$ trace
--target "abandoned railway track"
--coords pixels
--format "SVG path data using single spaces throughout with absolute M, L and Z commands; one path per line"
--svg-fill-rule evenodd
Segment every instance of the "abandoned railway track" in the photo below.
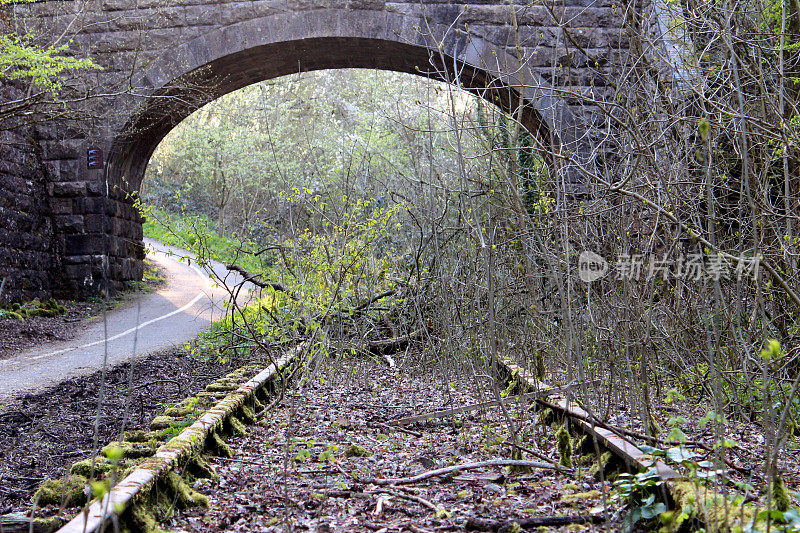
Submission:
M 287 523 L 316 530 L 505 530 L 516 526 L 618 528 L 624 502 L 612 497 L 613 485 L 605 476 L 615 467 L 634 472 L 653 467 L 667 487 L 679 474 L 660 461 L 654 461 L 623 435 L 591 421 L 591 416 L 567 399 L 571 387 L 550 387 L 535 380 L 524 369 L 509 361 L 498 361 L 506 386 L 503 410 L 482 386 L 470 385 L 466 375 L 448 380 L 432 380 L 425 366 L 393 368 L 369 359 L 308 360 L 302 343 L 250 378 L 253 368 L 231 373 L 152 420 L 149 432 L 131 431 L 123 442 L 106 445 L 99 456 L 77 462 L 66 479 L 41 486 L 34 500 L 40 512 L 5 516 L 2 531 L 29 531 L 94 532 L 119 523 L 135 531 L 160 527 L 177 531 L 258 530 Z M 96 497 L 65 524 L 65 509 L 80 503 L 88 485 Z M 296 384 L 283 396 L 273 397 L 290 374 Z M 506 415 L 512 409 L 518 441 L 512 440 Z M 565 446 L 561 426 L 572 431 Z M 99 478 L 102 482 L 86 485 L 86 478 Z M 671 502 L 672 492 L 665 492 L 662 499 Z

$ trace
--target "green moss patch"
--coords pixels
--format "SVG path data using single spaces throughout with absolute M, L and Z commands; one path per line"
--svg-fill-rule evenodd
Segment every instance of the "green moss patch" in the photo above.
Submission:
M 565 426 L 563 424 L 556 433 L 557 447 L 559 455 L 559 464 L 567 468 L 572 468 L 573 466 L 572 457 L 573 449 L 571 440 L 568 432 Z
M 32 498 L 32 502 L 37 502 L 39 506 L 56 505 L 54 506 L 73 507 L 81 506 L 88 501 L 84 489 L 87 483 L 87 479 L 83 476 L 72 474 L 63 479 L 48 479 L 44 481 L 34 494 Z
M 242 405 L 240 409 L 240 416 L 243 422 L 250 424 L 255 424 L 256 420 L 255 414 L 251 408 L 246 405 Z
M 345 457 L 366 457 L 372 454 L 365 448 L 361 446 L 351 443 L 345 450 Z
M 38 532 L 47 533 L 56 531 L 68 522 L 62 516 L 52 516 L 50 517 L 38 517 L 33 519 L 34 531 Z
M 161 430 L 171 428 L 181 428 L 187 427 L 195 421 L 191 418 L 182 418 L 161 415 L 156 417 L 150 422 L 150 430 Z
M 174 502 L 177 507 L 182 508 L 199 507 L 208 509 L 210 505 L 208 498 L 206 496 L 195 491 L 175 472 L 169 472 L 159 480 L 159 485 Z
M 618 466 L 618 460 L 609 450 L 601 454 L 589 469 L 589 473 L 596 479 L 599 480 L 602 478 L 608 477 L 612 470 Z
M 705 524 L 709 531 L 729 531 L 740 529 L 753 521 L 756 509 L 759 505 L 742 505 L 734 502 L 725 496 L 699 484 L 688 481 L 676 481 L 671 484 L 671 493 L 680 514 L 673 524 L 676 528 L 686 521 L 698 520 Z
M 115 465 L 105 457 L 97 457 L 94 461 L 94 466 L 92 459 L 85 459 L 74 463 L 70 469 L 71 474 L 79 475 L 85 478 L 98 477 L 109 472 L 115 468 Z
M 114 441 L 102 448 L 101 453 L 105 456 L 114 460 L 119 453 L 125 458 L 135 458 L 148 457 L 154 455 L 156 450 L 155 446 L 151 443 L 119 442 Z
M 209 448 L 214 454 L 221 457 L 232 458 L 234 455 L 232 448 L 221 438 L 217 432 L 213 432 L 209 434 L 207 441 Z
M 230 427 L 232 433 L 239 436 L 246 435 L 247 429 L 244 423 L 235 416 L 230 416 L 228 419 L 228 423 Z
M 143 430 L 133 430 L 131 431 L 125 431 L 123 436 L 123 440 L 129 442 L 138 442 L 136 443 L 148 442 L 149 440 L 147 433 Z
M 587 492 L 578 492 L 571 494 L 566 494 L 562 496 L 561 501 L 567 503 L 574 503 L 585 500 L 592 500 L 597 499 L 601 497 L 600 491 L 596 490 L 592 490 Z
M 213 467 L 204 456 L 198 455 L 189 460 L 185 471 L 196 479 L 210 479 L 214 481 L 219 481 L 219 476 Z

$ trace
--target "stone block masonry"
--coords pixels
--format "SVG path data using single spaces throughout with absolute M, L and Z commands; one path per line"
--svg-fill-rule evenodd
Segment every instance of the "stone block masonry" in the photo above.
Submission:
M 46 0 L 15 5 L 12 20 L 18 32 L 37 35 L 45 42 L 58 38 L 69 43 L 76 56 L 90 57 L 104 68 L 86 77 L 84 90 L 92 97 L 75 105 L 82 119 L 78 125 L 52 124 L 42 127 L 33 147 L 25 133 L 8 134 L 16 141 L 0 149 L 1 211 L 5 223 L 0 230 L 0 272 L 11 280 L 15 294 L 37 294 L 55 290 L 75 295 L 96 294 L 105 287 L 115 289 L 142 275 L 142 223 L 130 196 L 138 189 L 151 153 L 163 137 L 188 114 L 217 97 L 250 84 L 294 72 L 330 68 L 377 68 L 430 76 L 456 82 L 507 109 L 524 100 L 523 123 L 540 141 L 588 167 L 592 165 L 593 141 L 588 123 L 593 111 L 576 94 L 602 100 L 611 93 L 607 78 L 626 61 L 627 41 L 622 14 L 629 8 L 611 0 L 557 0 L 546 5 L 538 1 L 514 5 L 518 32 L 510 3 L 499 0 L 432 0 L 412 1 L 360 0 Z M 107 156 L 104 169 L 89 170 L 85 158 L 87 148 L 101 148 Z M 560 157 L 549 163 L 578 187 L 580 178 Z
M 50 295 L 56 266 L 59 262 L 57 255 L 53 253 L 54 227 L 48 202 L 47 181 L 39 155 L 40 151 L 32 129 L 0 132 L 0 280 L 4 280 L 1 301 L 27 300 Z M 9 101 L 22 94 L 16 86 L 0 87 L 0 94 Z

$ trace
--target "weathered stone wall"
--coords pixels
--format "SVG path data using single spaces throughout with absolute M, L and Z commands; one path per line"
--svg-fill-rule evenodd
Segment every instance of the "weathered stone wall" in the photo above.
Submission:
M 56 124 L 45 131 L 40 147 L 49 175 L 48 195 L 53 217 L 56 249 L 64 254 L 59 284 L 79 293 L 94 293 L 108 282 L 114 287 L 141 275 L 141 223 L 128 194 L 138 188 L 151 152 L 171 128 L 197 107 L 214 98 L 248 84 L 302 70 L 355 67 L 384 69 L 456 79 L 476 93 L 489 87 L 488 98 L 507 108 L 524 99 L 523 123 L 563 155 L 552 160 L 556 166 L 575 159 L 586 169 L 592 164 L 592 137 L 599 138 L 590 100 L 607 100 L 614 88 L 607 77 L 625 60 L 628 45 L 623 22 L 624 9 L 614 0 L 564 0 L 509 3 L 503 0 L 400 0 L 46 0 L 16 5 L 13 22 L 18 30 L 46 36 L 68 36 L 75 55 L 91 57 L 103 68 L 86 76 L 87 89 L 105 96 L 87 99 L 83 110 L 87 118 L 77 128 Z M 104 149 L 107 159 L 104 170 L 88 170 L 84 154 L 89 146 Z
M 40 151 L 33 130 L 0 132 L 0 278 L 5 280 L 1 301 L 25 300 L 49 295 L 52 288 L 51 278 L 59 262 L 58 254 L 54 252 L 54 231 L 48 203 L 47 182 L 40 156 Z M 0 98 L 10 102 L 21 93 L 16 87 L 0 86 Z

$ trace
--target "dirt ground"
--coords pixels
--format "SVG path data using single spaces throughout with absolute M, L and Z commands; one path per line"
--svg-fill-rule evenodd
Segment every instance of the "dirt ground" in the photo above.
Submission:
M 118 294 L 107 302 L 98 298 L 89 301 L 79 302 L 68 300 L 58 300 L 57 303 L 65 307 L 67 313 L 54 317 L 29 317 L 22 320 L 0 318 L 0 360 L 9 358 L 20 352 L 24 351 L 46 342 L 60 342 L 72 340 L 81 334 L 91 322 L 102 314 L 104 308 L 110 310 L 134 300 L 144 293 L 156 290 L 166 282 L 161 271 L 156 265 L 146 260 L 145 280 L 128 290 Z
M 0 514 L 28 509 L 32 493 L 45 477 L 62 477 L 73 462 L 92 456 L 95 418 L 98 414 L 98 401 L 102 372 L 69 380 L 39 394 L 21 397 L 11 405 L 0 406 Z M 98 440 L 101 446 L 120 437 L 124 420 L 126 429 L 145 429 L 149 422 L 167 406 L 203 389 L 207 383 L 230 371 L 230 366 L 199 361 L 188 357 L 179 349 L 136 360 L 133 364 L 132 384 L 129 388 L 130 363 L 126 363 L 109 371 L 105 381 L 104 398 L 99 416 Z M 125 406 L 128 401 L 130 406 L 126 419 Z
M 464 531 L 466 520 L 489 521 L 577 515 L 598 521 L 608 515 L 613 531 L 620 526 L 614 503 L 605 497 L 610 488 L 588 472 L 588 464 L 580 463 L 574 473 L 556 473 L 550 466 L 514 473 L 506 467 L 488 467 L 391 487 L 381 486 L 379 480 L 412 476 L 435 468 L 512 457 L 506 439 L 509 429 L 497 408 L 412 424 L 403 432 L 389 425 L 396 418 L 490 399 L 476 393 L 477 388 L 454 376 L 436 378 L 429 371 L 409 373 L 409 369 L 398 372 L 366 359 L 330 362 L 313 372 L 258 426 L 252 427 L 248 435 L 229 440 L 237 455 L 232 459 L 212 458 L 221 479 L 217 482 L 199 480 L 194 486 L 209 496 L 213 509 L 184 511 L 162 526 L 171 531 L 283 531 L 287 522 L 293 531 Z M 517 430 L 527 446 L 556 462 L 558 457 L 553 429 L 539 425 L 519 406 Z M 551 527 L 547 531 L 603 530 L 603 524 Z M 524 459 L 544 462 L 526 453 Z

